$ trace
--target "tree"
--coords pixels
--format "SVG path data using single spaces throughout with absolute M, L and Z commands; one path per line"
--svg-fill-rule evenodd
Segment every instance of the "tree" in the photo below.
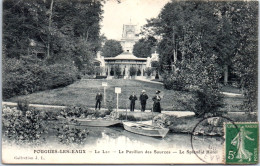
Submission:
M 11 97 L 17 95 L 24 94 L 55 87 L 62 85 L 67 85 L 75 80 L 78 74 L 78 70 L 84 70 L 84 68 L 92 68 L 91 64 L 92 60 L 101 47 L 100 32 L 100 22 L 102 18 L 102 1 L 93 1 L 71 0 L 66 1 L 58 0 L 23 0 L 19 1 L 13 0 L 3 1 L 3 63 L 10 64 L 18 64 L 15 69 L 9 65 L 4 66 L 3 80 L 4 78 L 3 88 L 5 91 L 5 97 Z M 39 59 L 36 53 L 40 49 L 41 53 L 47 55 Z M 48 80 L 45 78 L 57 78 L 47 83 L 41 80 Z M 21 74 L 18 72 L 22 66 Z
M 145 74 L 146 73 L 148 77 L 150 77 L 153 71 L 151 67 L 147 67 L 145 70 Z
M 131 76 L 135 76 L 136 74 L 136 68 L 132 66 L 131 66 L 129 70 L 130 77 Z
M 158 18 L 150 19 L 144 29 L 159 38 L 158 51 L 160 55 L 160 63 L 161 69 L 165 74 L 165 85 L 169 88 L 173 88 L 176 86 L 168 86 L 168 84 L 173 85 L 177 83 L 184 83 L 186 88 L 196 94 L 192 102 L 194 105 L 190 109 L 201 111 L 201 113 L 195 112 L 197 116 L 201 116 L 209 110 L 218 110 L 214 109 L 221 106 L 221 98 L 219 85 L 221 76 L 224 76 L 224 82 L 227 83 L 229 73 L 235 74 L 240 77 L 241 82 L 241 86 L 244 90 L 244 94 L 246 98 L 245 107 L 248 112 L 256 111 L 257 63 L 257 15 L 258 3 L 245 1 L 233 2 L 198 1 L 194 2 L 186 1 L 176 2 L 172 1 L 164 6 Z M 234 69 L 230 72 L 229 69 Z
M 148 38 L 143 38 L 141 39 L 137 42 L 135 44 L 133 48 L 133 54 L 138 57 L 143 57 L 145 58 L 151 56 L 152 52 L 155 49 L 157 40 L 153 37 L 151 36 L 146 37 Z
M 246 3 L 240 3 L 239 7 L 237 12 L 233 15 L 234 27 L 236 27 L 236 34 L 239 40 L 238 43 L 239 43 L 234 57 L 232 60 L 233 67 L 234 69 L 234 73 L 239 76 L 240 80 L 240 86 L 242 90 L 245 97 L 245 100 L 243 104 L 243 109 L 248 113 L 257 111 L 257 96 L 258 78 L 257 76 L 258 72 L 257 68 L 258 64 L 257 65 L 258 59 L 258 39 L 257 35 L 258 29 L 258 3 L 253 1 Z
M 119 66 L 115 66 L 115 77 L 117 77 L 121 76 L 121 68 Z
M 121 45 L 119 41 L 113 40 L 107 40 L 101 50 L 101 55 L 105 57 L 113 57 L 118 55 L 124 52 L 123 51 L 123 50 Z
M 153 28 L 148 28 L 153 30 L 155 34 L 161 38 L 158 45 L 158 51 L 160 55 L 160 62 L 161 69 L 165 76 L 164 83 L 165 87 L 180 90 L 189 90 L 194 96 L 190 99 L 179 102 L 188 101 L 182 104 L 188 109 L 195 112 L 195 116 L 202 117 L 208 113 L 215 113 L 222 104 L 222 100 L 218 84 L 219 74 L 219 66 L 217 63 L 216 51 L 215 53 L 214 48 L 216 41 L 218 29 L 218 22 L 217 18 L 214 14 L 214 2 L 206 2 L 198 1 L 194 2 L 186 1 L 177 2 L 173 1 L 165 5 L 158 17 L 158 18 L 150 20 L 146 26 L 147 27 L 153 26 Z

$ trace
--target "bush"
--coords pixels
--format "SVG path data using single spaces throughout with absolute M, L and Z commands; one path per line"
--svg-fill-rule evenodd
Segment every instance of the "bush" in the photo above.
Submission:
M 69 117 L 84 118 L 90 115 L 97 118 L 100 117 L 105 117 L 105 116 L 110 114 L 113 111 L 111 110 L 102 111 L 90 110 L 88 107 L 84 106 L 71 106 L 61 110 L 57 116 L 59 116 L 65 118 Z
M 115 75 L 118 79 L 121 74 L 121 68 L 119 66 L 115 66 Z
M 195 100 L 196 105 L 194 110 L 192 110 L 195 114 L 195 116 L 200 117 L 202 117 L 208 113 L 210 113 L 214 116 L 218 116 L 221 112 L 218 111 L 219 108 L 223 106 L 223 101 L 222 103 L 223 98 L 221 94 L 218 91 L 214 90 L 206 89 L 202 89 L 204 90 L 199 90 L 195 91 L 196 97 L 194 98 Z
M 47 76 L 44 81 L 43 83 L 47 89 L 50 89 L 62 87 L 72 84 L 73 82 L 77 80 L 78 73 L 76 68 L 74 66 L 58 64 L 53 64 L 55 65 L 46 66 L 47 70 L 46 74 Z
M 137 76 L 140 76 L 141 74 L 141 70 L 139 68 L 137 71 Z
M 197 117 L 203 117 L 210 114 L 215 115 L 224 113 L 218 110 L 223 106 L 223 98 L 220 92 L 220 88 L 219 81 L 221 75 L 220 71 L 219 66 L 216 62 L 216 57 L 213 55 L 199 55 L 198 57 L 189 62 L 177 64 L 178 65 L 176 71 L 170 75 L 165 75 L 165 87 L 170 89 L 181 90 L 189 90 L 193 96 L 184 100 L 180 100 L 177 102 L 181 103 L 186 110 L 193 111 Z
M 115 74 L 113 66 L 110 71 L 110 75 L 113 76 L 114 76 L 114 72 Z
M 30 62 L 26 61 L 22 59 L 18 60 L 16 59 L 8 58 L 4 60 L 3 75 L 3 99 L 7 99 L 19 95 L 26 95 L 37 91 L 55 88 L 62 87 L 66 86 L 72 83 L 79 78 L 79 73 L 75 66 L 68 64 L 59 64 L 47 65 L 40 61 Z
M 107 108 L 109 112 L 110 112 L 114 111 L 115 105 L 112 100 L 107 100 Z
M 172 74 L 169 74 L 165 75 L 163 79 L 164 87 L 166 89 L 172 90 L 176 90 L 180 91 L 187 90 L 186 88 L 185 90 L 186 86 L 185 80 L 184 80 L 182 75 L 180 74 L 175 75 L 175 76 Z
M 71 127 L 67 125 L 61 126 L 56 128 L 57 133 L 56 135 L 61 143 L 68 145 L 70 145 L 72 143 L 81 144 L 85 143 L 85 142 L 87 138 L 88 131 L 84 129 L 79 129 L 75 127 L 76 126 Z
M 94 113 L 93 111 L 84 106 L 70 106 L 66 108 L 61 110 L 60 112 L 60 116 L 65 117 L 63 118 L 70 117 L 80 117 L 84 116 L 85 117 L 89 115 Z
M 3 108 L 2 121 L 4 136 L 8 138 L 9 140 L 13 140 L 17 142 L 35 142 L 38 144 L 43 142 L 44 138 L 42 137 L 44 133 L 47 133 L 48 129 L 47 131 L 46 125 L 43 119 L 43 115 L 40 111 L 28 110 L 24 116 L 22 112 L 22 111 L 15 108 L 11 108 L 4 106 Z
M 156 69 L 156 74 L 155 79 L 159 79 L 159 74 L 157 70 Z
M 145 70 L 145 73 L 148 75 L 146 76 L 151 76 L 151 75 L 153 71 L 151 67 L 147 67 Z
M 22 111 L 22 112 L 24 116 L 27 110 L 28 112 L 29 107 L 29 103 L 25 100 L 24 101 L 20 100 L 17 102 L 17 109 Z
M 130 76 L 135 76 L 136 74 L 136 68 L 132 66 L 131 66 L 129 70 L 130 74 Z

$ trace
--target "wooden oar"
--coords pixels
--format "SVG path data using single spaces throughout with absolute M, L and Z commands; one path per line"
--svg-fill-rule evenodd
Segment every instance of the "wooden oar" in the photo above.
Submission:
M 141 123 L 142 121 L 142 114 L 141 105 L 140 105 L 141 117 Z
M 152 112 L 152 125 L 154 123 L 153 120 L 154 116 L 153 118 L 153 106 L 151 110 Z
M 127 103 L 126 105 L 126 122 L 127 120 Z

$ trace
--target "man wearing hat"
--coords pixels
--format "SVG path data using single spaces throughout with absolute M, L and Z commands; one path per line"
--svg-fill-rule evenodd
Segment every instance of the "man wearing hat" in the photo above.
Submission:
M 96 100 L 95 111 L 98 107 L 100 111 L 101 106 L 101 102 L 103 98 L 101 93 L 99 93 L 101 92 L 97 93 L 96 98 Z
M 132 95 L 131 94 L 129 98 L 130 102 L 130 111 L 134 112 L 135 106 L 135 102 L 137 99 L 136 94 L 135 96 L 135 92 L 133 92 Z
M 156 94 L 152 99 L 154 102 L 153 106 L 153 110 L 154 112 L 158 112 L 161 113 L 161 108 L 160 103 L 161 97 L 159 95 L 160 91 L 158 90 L 157 89 Z
M 148 98 L 148 97 L 145 90 L 142 90 L 142 92 L 139 99 L 140 99 L 141 107 L 141 111 L 144 112 L 146 108 L 146 102 Z

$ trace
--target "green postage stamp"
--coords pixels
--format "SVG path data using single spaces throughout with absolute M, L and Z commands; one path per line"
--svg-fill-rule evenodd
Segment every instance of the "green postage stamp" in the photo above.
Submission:
M 227 123 L 224 125 L 225 131 L 225 152 L 224 154 L 225 164 L 254 164 L 258 163 L 258 145 L 259 141 L 258 137 L 259 133 L 259 124 L 257 123 L 245 122 L 243 123 Z

